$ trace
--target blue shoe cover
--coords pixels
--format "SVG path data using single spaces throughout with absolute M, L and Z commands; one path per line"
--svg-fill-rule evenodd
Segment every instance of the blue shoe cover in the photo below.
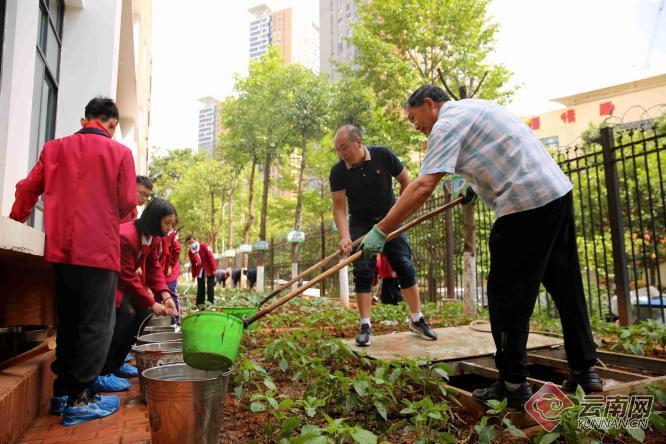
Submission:
M 110 415 L 118 410 L 120 403 L 120 399 L 116 396 L 105 396 L 95 395 L 88 404 L 77 406 L 68 406 L 63 410 L 62 426 L 71 426 Z
M 111 392 L 116 392 L 125 391 L 129 389 L 132 385 L 128 380 L 118 377 L 112 374 L 102 376 L 101 375 L 97 377 L 92 386 L 93 391 L 98 393 Z
M 126 357 L 125 358 L 124 362 L 129 362 L 135 359 L 134 355 L 132 353 L 128 353 Z
M 134 366 L 128 364 L 124 364 L 118 369 L 113 371 L 113 375 L 114 374 L 119 377 L 124 378 L 138 377 L 138 369 Z

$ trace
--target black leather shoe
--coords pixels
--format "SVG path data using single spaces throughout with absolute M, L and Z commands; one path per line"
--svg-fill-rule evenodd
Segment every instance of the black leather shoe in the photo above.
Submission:
M 575 393 L 578 385 L 581 386 L 585 393 L 599 392 L 603 391 L 603 384 L 596 370 L 592 367 L 588 369 L 580 371 L 570 371 L 569 377 L 563 382 L 562 386 L 564 391 L 570 393 Z
M 506 398 L 508 407 L 517 408 L 522 408 L 526 402 L 530 399 L 533 393 L 531 387 L 528 382 L 523 382 L 519 388 L 513 391 L 507 390 L 503 381 L 498 380 L 488 387 L 474 390 L 473 393 L 473 397 L 478 400 L 485 402 L 491 400 L 496 400 L 500 401 Z
M 370 325 L 362 323 L 361 325 L 359 334 L 356 338 L 356 344 L 361 347 L 370 345 L 371 339 L 371 329 Z

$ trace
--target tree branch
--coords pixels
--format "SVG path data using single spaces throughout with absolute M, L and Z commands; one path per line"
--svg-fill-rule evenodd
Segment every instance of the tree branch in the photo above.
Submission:
M 488 74 L 488 71 L 485 71 L 483 75 L 476 88 L 473 92 L 470 97 L 471 98 L 475 97 L 478 92 L 480 88 L 484 82 Z
M 445 78 L 440 68 L 437 68 L 437 70 L 440 80 L 448 94 L 455 100 L 459 100 L 459 99 L 451 90 L 446 82 Z

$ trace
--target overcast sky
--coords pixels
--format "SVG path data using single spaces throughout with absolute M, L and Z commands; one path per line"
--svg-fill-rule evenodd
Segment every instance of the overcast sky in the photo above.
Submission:
M 530 115 L 557 108 L 551 99 L 651 76 L 666 73 L 666 11 L 662 11 L 657 28 L 658 9 L 663 0 L 492 0 L 489 13 L 500 26 L 493 62 L 504 63 L 513 72 L 512 83 L 522 87 L 509 108 L 520 115 Z M 215 0 L 161 0 L 153 2 L 153 73 L 150 145 L 160 148 L 196 147 L 197 142 L 199 97 L 212 96 L 221 99 L 232 93 L 234 73 L 245 74 L 248 62 L 249 18 L 248 8 L 261 2 L 246 0 L 225 1 Z M 274 10 L 290 6 L 300 8 L 303 15 L 318 24 L 318 0 L 267 0 L 267 4 Z M 648 67 L 648 49 L 654 40 Z

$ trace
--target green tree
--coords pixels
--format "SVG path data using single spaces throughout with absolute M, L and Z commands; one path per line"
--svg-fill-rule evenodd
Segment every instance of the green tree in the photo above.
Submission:
M 296 202 L 294 217 L 294 230 L 300 230 L 302 221 L 304 184 L 308 155 L 308 143 L 319 140 L 326 133 L 330 109 L 330 85 L 323 75 L 316 75 L 310 70 L 300 65 L 291 65 L 287 68 L 288 88 L 283 94 L 286 105 L 286 112 L 287 124 L 291 130 L 292 141 L 300 146 L 299 158 L 300 164 L 297 183 Z M 291 249 L 292 273 L 295 277 L 297 273 L 297 244 L 293 243 Z
M 489 63 L 488 57 L 494 49 L 495 35 L 499 27 L 488 20 L 487 7 L 491 0 L 378 0 L 359 7 L 359 20 L 353 30 L 351 41 L 359 49 L 355 61 L 358 66 L 357 76 L 367 82 L 374 92 L 377 107 L 373 117 L 374 121 L 383 124 L 385 143 L 391 144 L 400 152 L 403 145 L 417 148 L 415 133 L 410 131 L 401 113 L 407 95 L 423 83 L 438 83 L 446 87 L 454 98 L 471 96 L 505 102 L 514 92 L 504 86 L 511 74 L 503 65 Z

